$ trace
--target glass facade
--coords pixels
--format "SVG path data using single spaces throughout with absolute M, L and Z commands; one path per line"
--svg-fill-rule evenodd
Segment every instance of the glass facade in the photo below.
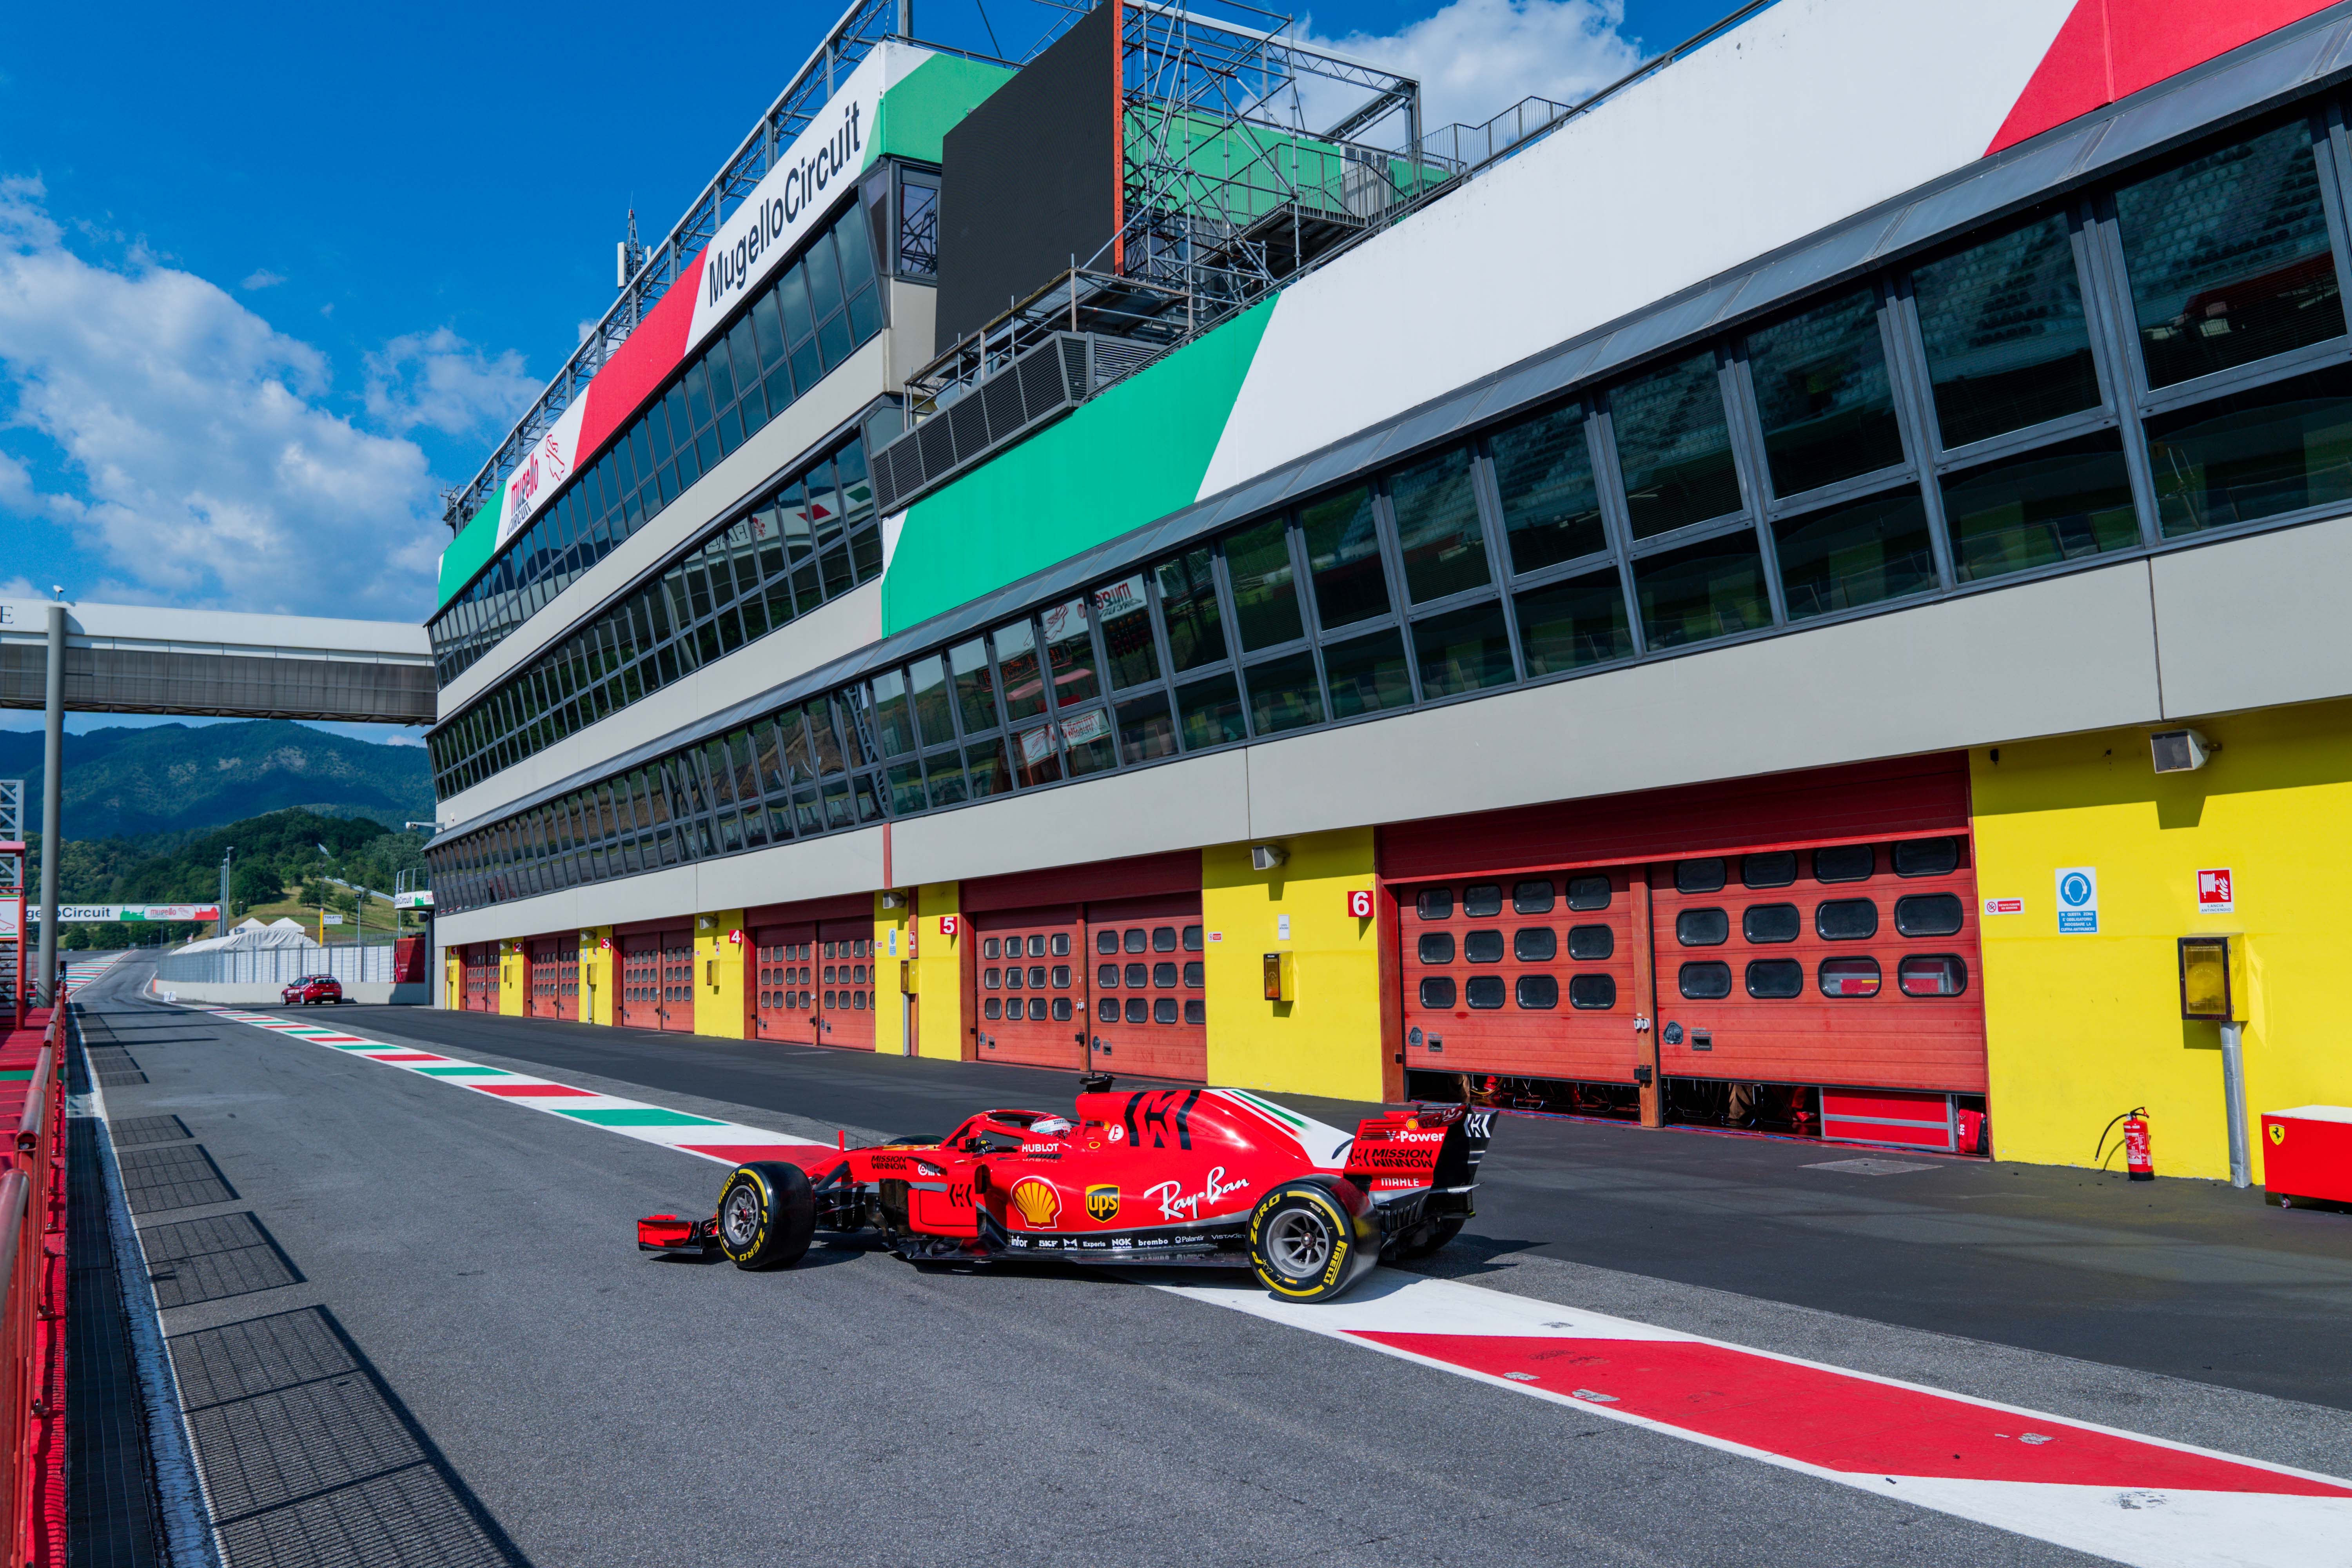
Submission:
M 884 310 L 866 205 L 854 201 L 751 301 L 728 330 L 716 335 L 501 552 L 493 563 L 429 623 L 438 683 L 445 688 L 581 574 L 622 543 L 880 330 Z
M 2159 548 L 2168 540 L 2307 520 L 2352 506 L 2352 358 L 2317 191 L 2338 181 L 2324 125 L 2298 118 L 2191 151 L 2060 213 L 2012 217 L 1863 285 L 1848 282 L 1765 323 L 1611 384 L 1591 386 L 1149 563 L 739 728 L 434 849 L 440 907 L 451 910 L 1059 783 L 1594 670 Z M 1786 855 L 1748 857 L 1738 871 L 1748 887 L 1787 886 L 1799 868 Z M 1824 848 L 1809 864 L 1823 883 L 1868 875 L 1866 846 L 1858 869 Z M 1865 995 L 1879 980 L 1858 967 L 1822 977 L 1827 994 Z M 1727 994 L 1728 967 L 1694 963 L 1680 983 Z M 1744 978 L 1775 995 L 1793 982 L 1774 968 Z M 1940 970 L 1919 984 L 1964 984 Z

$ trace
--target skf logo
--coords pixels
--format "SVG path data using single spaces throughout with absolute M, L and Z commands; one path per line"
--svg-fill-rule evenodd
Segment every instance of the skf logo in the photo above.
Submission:
M 1009 1194 L 1010 1201 L 1031 1227 L 1040 1229 L 1050 1227 L 1058 1217 L 1059 1194 L 1052 1184 L 1032 1175 L 1015 1183 Z
M 1114 1184 L 1100 1184 L 1087 1187 L 1085 1196 L 1087 1212 L 1091 1218 L 1099 1223 L 1108 1223 L 1116 1218 L 1120 1209 L 1120 1189 Z
M 2268 1128 L 2269 1138 L 2274 1146 L 2283 1144 L 2286 1130 L 2283 1123 L 2273 1122 Z

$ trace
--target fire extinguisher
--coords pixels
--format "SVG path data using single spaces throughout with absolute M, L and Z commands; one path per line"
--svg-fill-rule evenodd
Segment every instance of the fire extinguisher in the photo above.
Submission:
M 2139 1107 L 2114 1119 L 2103 1132 L 2095 1154 L 2095 1163 L 2103 1164 L 2106 1136 L 2121 1122 L 2123 1135 L 2122 1142 L 2129 1181 L 2153 1181 L 2154 1175 L 2149 1128 L 2145 1107 Z

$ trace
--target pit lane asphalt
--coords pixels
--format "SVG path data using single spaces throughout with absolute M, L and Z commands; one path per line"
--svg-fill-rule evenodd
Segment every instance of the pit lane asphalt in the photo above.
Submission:
M 2078 1563 L 2079 1555 L 1106 1278 L 1049 1268 L 928 1273 L 866 1250 L 825 1248 L 782 1275 L 664 1261 L 635 1252 L 630 1222 L 651 1210 L 707 1211 L 719 1167 L 267 1032 L 137 1000 L 148 967 L 133 958 L 84 994 L 151 1080 L 106 1090 L 111 1118 L 178 1114 L 239 1194 L 236 1203 L 141 1216 L 142 1227 L 250 1209 L 305 1277 L 303 1282 L 165 1312 L 170 1335 L 323 1303 L 529 1562 L 553 1564 L 1122 1563 Z M 1486 1245 L 1449 1249 L 1437 1268 L 1490 1285 L 2325 1471 L 2352 1470 L 2352 1422 L 2338 1412 L 1550 1258 L 1481 1216 Z M 1045 1077 L 995 1068 L 891 1079 L 846 1071 L 929 1068 L 663 1037 L 677 1056 L 611 1051 L 609 1031 L 345 1006 L 336 1026 L 584 1080 L 623 1078 L 640 1098 L 782 1127 L 796 1114 L 866 1129 L 924 1130 L 978 1102 L 1046 1103 Z M 1631 1204 L 1628 1227 L 1664 1226 L 1706 1205 L 1695 1193 L 1670 1213 Z M 1522 1159 L 1555 1124 L 1509 1124 L 1498 1147 Z M 714 1051 L 688 1089 L 646 1081 Z M 1717 1182 L 1716 1209 L 1736 1222 L 1739 1187 Z M 547 1044 L 562 1033 L 586 1037 L 560 1063 Z
M 2340 1337 L 2352 1303 L 2352 1215 L 2271 1207 L 2259 1193 L 2197 1180 L 2132 1184 L 2121 1173 L 1923 1156 L 1926 1168 L 1882 1177 L 1812 1168 L 1874 1150 L 1506 1115 L 1483 1173 L 1478 1215 L 1456 1251 L 1484 1260 L 1538 1256 L 2352 1410 L 2352 1357 L 2312 1352 Z M 835 1124 L 894 1133 L 940 1133 L 982 1105 L 1069 1109 L 1076 1087 L 1071 1075 L 991 1064 L 950 1063 L 436 1010 L 341 1006 L 338 1023 L 448 1050 L 490 1054 L 522 1070 L 565 1069 L 651 1089 L 802 1115 L 821 1138 Z M 1283 1097 L 1332 1124 L 1351 1128 L 1369 1106 Z

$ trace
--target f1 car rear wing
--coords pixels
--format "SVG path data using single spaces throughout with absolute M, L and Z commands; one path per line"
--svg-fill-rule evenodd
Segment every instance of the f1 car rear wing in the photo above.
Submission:
M 1342 1175 L 1378 1194 L 1427 1187 L 1442 1190 L 1466 1190 L 1475 1184 L 1478 1167 L 1492 1134 L 1492 1112 L 1458 1105 L 1425 1105 L 1362 1121 L 1349 1150 Z

